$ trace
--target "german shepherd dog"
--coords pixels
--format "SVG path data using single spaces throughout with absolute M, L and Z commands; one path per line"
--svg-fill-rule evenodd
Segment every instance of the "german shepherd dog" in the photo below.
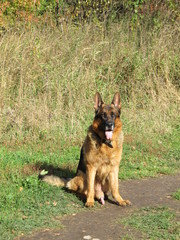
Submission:
M 86 206 L 91 208 L 94 204 L 94 198 L 98 199 L 103 205 L 105 203 L 104 198 L 111 192 L 113 197 L 118 204 L 122 206 L 131 205 L 130 200 L 123 200 L 119 193 L 119 186 L 118 175 L 122 152 L 123 140 L 122 123 L 120 119 L 121 107 L 120 94 L 118 93 L 115 94 L 111 104 L 105 104 L 102 99 L 99 93 L 96 93 L 94 100 L 95 116 L 92 125 L 89 127 L 88 132 L 83 145 L 81 149 L 80 160 L 77 169 L 76 176 L 70 180 L 62 179 L 51 175 L 51 176 L 46 175 L 42 177 L 42 180 L 56 186 L 66 186 L 69 190 L 78 192 L 82 194 L 86 195 Z

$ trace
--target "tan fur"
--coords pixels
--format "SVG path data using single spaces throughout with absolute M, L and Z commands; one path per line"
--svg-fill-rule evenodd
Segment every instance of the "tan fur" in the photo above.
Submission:
M 97 93 L 95 97 L 95 109 L 99 111 L 94 120 L 92 125 L 90 126 L 82 148 L 83 158 L 86 168 L 86 173 L 78 169 L 77 174 L 74 178 L 66 183 L 63 179 L 62 183 L 70 190 L 78 192 L 87 196 L 86 206 L 90 207 L 94 205 L 94 198 L 101 199 L 99 198 L 104 198 L 104 194 L 111 192 L 113 197 L 118 203 L 118 204 L 123 206 L 130 205 L 130 201 L 126 200 L 123 200 L 119 193 L 119 182 L 118 177 L 119 167 L 121 159 L 122 154 L 123 140 L 122 123 L 119 116 L 118 111 L 120 112 L 121 105 L 120 100 L 119 94 L 116 93 L 113 100 L 113 104 L 109 105 L 104 104 L 101 99 L 100 94 Z M 107 118 L 111 119 L 110 118 L 113 111 L 116 115 L 114 122 L 114 126 L 112 138 L 109 144 L 105 139 L 105 131 L 102 130 L 102 120 L 101 116 L 105 111 Z M 51 177 L 51 181 L 48 176 L 42 179 L 54 185 L 61 186 L 61 181 L 56 178 Z
M 45 177 L 44 175 L 42 179 L 45 183 L 46 182 L 54 186 L 62 187 L 66 186 L 67 180 L 63 178 L 59 178 L 59 177 L 52 175 L 45 175 Z

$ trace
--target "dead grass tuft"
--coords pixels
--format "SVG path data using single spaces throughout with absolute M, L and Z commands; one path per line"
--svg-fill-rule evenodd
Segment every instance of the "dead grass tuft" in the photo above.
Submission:
M 25 164 L 21 170 L 22 175 L 25 176 L 23 175 L 28 176 L 35 174 L 35 173 L 38 174 L 40 170 L 41 166 L 40 164 L 26 164 L 26 166 Z

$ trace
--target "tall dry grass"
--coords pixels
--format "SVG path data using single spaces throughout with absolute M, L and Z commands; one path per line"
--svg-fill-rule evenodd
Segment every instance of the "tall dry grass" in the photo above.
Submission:
M 10 30 L 0 36 L 0 133 L 1 143 L 13 143 L 46 141 L 64 143 L 78 142 L 84 138 L 85 132 L 93 117 L 93 97 L 96 91 L 100 92 L 107 102 L 110 101 L 114 92 L 120 91 L 123 104 L 123 111 L 124 127 L 126 131 L 141 132 L 146 135 L 155 133 L 164 133 L 172 130 L 173 125 L 179 115 L 178 111 L 180 78 L 180 50 L 179 46 L 180 38 L 179 25 L 163 25 L 159 28 L 147 28 L 144 24 L 133 31 L 129 30 L 128 21 L 122 21 L 117 24 L 111 24 L 108 34 L 105 38 L 102 31 L 93 24 L 79 28 L 71 25 L 65 26 L 63 32 L 46 28 L 41 29 L 34 27 L 28 30 Z

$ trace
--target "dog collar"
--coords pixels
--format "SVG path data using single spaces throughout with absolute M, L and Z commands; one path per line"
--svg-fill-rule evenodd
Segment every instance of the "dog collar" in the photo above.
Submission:
M 113 148 L 112 143 L 110 140 L 105 139 L 104 138 L 102 142 L 111 148 Z

